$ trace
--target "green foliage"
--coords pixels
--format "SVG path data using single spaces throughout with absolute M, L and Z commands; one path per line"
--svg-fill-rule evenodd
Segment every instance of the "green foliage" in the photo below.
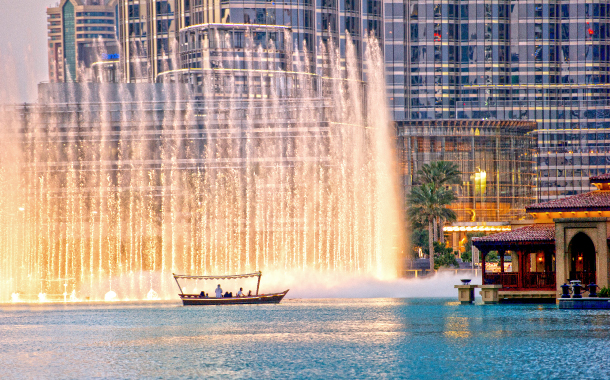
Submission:
M 610 288 L 609 288 L 605 286 L 601 288 L 597 294 L 599 296 L 597 297 L 610 298 Z
M 457 199 L 453 191 L 443 188 L 435 189 L 433 185 L 428 184 L 418 186 L 414 186 L 411 190 L 409 197 L 410 206 L 408 212 L 410 219 L 416 223 L 426 223 L 436 218 L 442 218 L 443 220 L 452 221 L 456 219 L 456 215 L 454 211 L 446 207 Z
M 470 232 L 466 234 L 467 241 L 465 245 L 465 250 L 468 251 L 472 251 L 472 238 L 475 237 L 481 237 L 485 236 L 485 233 L 481 232 Z
M 442 244 L 438 242 L 434 242 L 435 259 L 434 262 L 434 269 L 437 269 L 441 267 L 446 267 L 450 266 L 459 267 L 455 254 L 453 252 L 452 248 L 446 247 Z
M 480 237 L 485 236 L 485 233 L 481 232 L 470 232 L 466 234 L 466 236 L 467 240 L 464 247 L 465 247 L 465 251 L 461 256 L 463 262 L 471 262 L 472 260 L 472 238 L 475 237 Z
M 428 244 L 429 250 L 432 250 L 433 240 L 431 233 L 432 224 L 437 223 L 440 228 L 446 222 L 451 222 L 457 219 L 456 213 L 448 207 L 458 198 L 450 185 L 460 183 L 460 173 L 456 164 L 444 161 L 439 161 L 422 165 L 421 169 L 417 172 L 416 184 L 412 188 L 408 198 L 409 204 L 408 215 L 413 225 L 421 228 L 428 227 Z M 449 255 L 442 254 L 440 259 L 442 263 L 439 265 L 453 264 L 455 258 L 451 252 Z M 433 264 L 436 254 L 430 255 L 431 266 Z
M 413 229 L 411 237 L 411 242 L 415 248 L 421 248 L 423 252 L 427 255 L 429 250 L 428 247 L 428 243 L 429 235 L 427 229 L 423 229 L 419 228 L 420 229 Z
M 417 172 L 419 184 L 433 184 L 435 188 L 456 184 L 460 184 L 460 176 L 461 174 L 456 163 L 444 161 L 437 161 L 422 165 L 421 169 Z
M 487 262 L 498 262 L 499 260 L 499 256 L 497 252 L 498 251 L 491 251 L 486 255 L 485 260 Z

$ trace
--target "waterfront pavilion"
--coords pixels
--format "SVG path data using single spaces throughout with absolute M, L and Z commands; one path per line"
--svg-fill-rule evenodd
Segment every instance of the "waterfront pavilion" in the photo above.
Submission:
M 547 300 L 555 299 L 560 291 L 560 285 L 571 280 L 580 280 L 583 284 L 596 283 L 601 287 L 609 285 L 609 273 L 610 265 L 609 254 L 610 208 L 610 173 L 591 177 L 590 182 L 597 190 L 556 200 L 531 205 L 525 209 L 533 218 L 531 225 L 504 232 L 473 239 L 473 245 L 480 250 L 483 269 L 483 283 L 501 285 L 499 293 L 501 299 L 507 300 L 516 299 Z M 486 256 L 493 251 L 497 251 L 500 259 L 497 271 L 488 271 L 486 264 Z M 510 256 L 510 265 L 504 261 Z

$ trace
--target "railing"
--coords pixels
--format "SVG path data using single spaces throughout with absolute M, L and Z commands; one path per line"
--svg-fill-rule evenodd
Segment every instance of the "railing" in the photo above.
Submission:
M 555 273 L 539 272 L 529 272 L 524 275 L 524 284 L 523 284 L 525 288 L 556 288 L 556 280 Z
M 571 271 L 570 274 L 570 280 L 580 280 L 582 285 L 585 286 L 592 283 L 596 283 L 596 273 L 594 272 L 589 272 Z
M 518 287 L 518 278 L 519 274 L 510 272 L 511 273 L 484 273 L 484 284 L 488 284 L 493 285 L 491 284 L 501 285 L 505 288 Z
M 548 273 L 546 272 L 530 272 L 523 274 L 523 283 L 519 284 L 519 273 L 508 272 L 510 273 L 485 273 L 484 278 L 484 284 L 495 284 L 502 285 L 503 288 L 520 288 L 539 289 L 550 288 L 554 289 L 556 285 L 555 272 Z

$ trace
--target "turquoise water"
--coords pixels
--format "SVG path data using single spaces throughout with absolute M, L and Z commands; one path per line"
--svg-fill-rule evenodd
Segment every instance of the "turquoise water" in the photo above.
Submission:
M 610 310 L 589 311 L 559 310 L 553 305 L 460 305 L 453 299 L 332 299 L 328 300 L 285 300 L 281 305 L 217 307 L 183 307 L 175 303 L 19 306 L 0 306 L 0 377 L 5 378 L 388 378 L 420 378 L 439 379 L 462 378 L 606 378 L 610 376 Z

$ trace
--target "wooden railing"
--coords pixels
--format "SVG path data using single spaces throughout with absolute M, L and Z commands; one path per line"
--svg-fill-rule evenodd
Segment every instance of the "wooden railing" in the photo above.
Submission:
M 525 288 L 550 288 L 554 289 L 556 286 L 556 277 L 554 272 L 546 273 L 548 272 L 530 272 L 525 274 L 523 279 L 525 284 L 523 284 Z
M 518 287 L 518 281 L 519 273 L 508 272 L 510 273 L 484 273 L 484 284 L 490 284 L 503 285 L 504 288 Z
M 556 280 L 554 271 L 550 273 L 544 272 L 528 272 L 523 275 L 522 284 L 520 284 L 519 277 L 519 273 L 507 272 L 509 273 L 485 273 L 483 278 L 484 280 L 484 284 L 498 284 L 503 286 L 503 288 L 517 288 L 540 289 L 554 289 L 556 285 Z

